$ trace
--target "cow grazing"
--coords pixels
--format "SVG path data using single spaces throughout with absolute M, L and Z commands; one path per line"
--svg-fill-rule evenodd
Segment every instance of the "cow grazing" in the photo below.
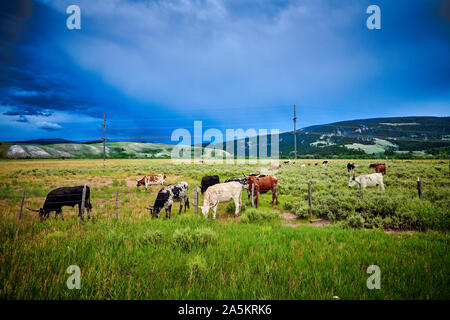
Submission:
M 84 186 L 76 186 L 74 187 L 63 187 L 55 189 L 49 192 L 44 203 L 43 207 L 38 210 L 28 209 L 31 211 L 38 212 L 40 217 L 41 221 L 45 218 L 49 217 L 50 212 L 55 211 L 55 219 L 59 213 L 62 218 L 62 206 L 69 206 L 73 207 L 78 204 L 78 209 L 80 218 L 82 219 L 82 209 L 81 205 L 82 201 L 82 195 Z M 84 206 L 87 210 L 88 214 L 88 218 L 90 219 L 90 212 L 92 208 L 90 201 L 90 188 L 86 185 L 86 190 Z
M 189 208 L 188 189 L 188 182 L 182 181 L 164 187 L 159 191 L 156 199 L 153 206 L 149 208 L 152 216 L 158 218 L 160 211 L 164 208 L 166 213 L 166 217 L 170 218 L 172 206 L 174 202 L 180 202 L 179 214 L 181 214 L 182 209 L 184 200 L 185 211 L 186 213 L 186 207 Z
M 311 166 L 311 163 L 308 163 L 308 166 Z
M 201 193 L 203 194 L 209 187 L 220 183 L 219 176 L 215 175 L 211 176 L 204 176 L 201 181 Z
M 277 170 L 281 168 L 281 164 L 273 164 L 273 166 L 272 164 L 268 170 L 270 171 Z
M 145 176 L 141 179 L 137 179 L 137 187 L 142 186 L 140 185 L 145 185 L 146 190 L 153 185 L 165 185 L 166 175 L 162 174 L 155 174 L 151 175 L 147 175 Z
M 212 209 L 212 218 L 215 219 L 217 207 L 219 203 L 223 202 L 227 202 L 233 199 L 235 206 L 235 217 L 238 217 L 239 212 L 242 206 L 241 195 L 243 189 L 243 185 L 241 183 L 234 181 L 231 182 L 216 184 L 208 188 L 205 193 L 203 206 L 198 206 L 202 209 L 202 213 L 206 219 L 209 213 L 209 210 Z
M 290 164 L 290 161 L 283 161 L 284 164 Z
M 255 203 L 256 209 L 258 206 L 258 199 L 260 193 L 265 193 L 272 190 L 272 206 L 276 198 L 276 205 L 279 205 L 277 190 L 277 185 L 278 181 L 277 177 L 273 175 L 263 177 L 247 176 L 249 184 L 248 190 L 252 190 L 252 185 L 254 185 Z
M 348 163 L 347 166 L 348 172 L 353 172 L 355 168 L 355 163 Z
M 330 163 L 328 162 L 330 161 L 324 160 L 326 161 L 323 161 L 322 165 L 324 166 Z
M 386 174 L 386 165 L 383 163 L 374 163 L 376 164 L 371 164 L 370 163 L 369 168 L 375 168 L 375 172 L 378 173 L 382 173 L 383 175 Z
M 319 164 L 317 163 L 313 164 L 316 166 Z
M 383 177 L 381 173 L 372 173 L 374 174 L 361 175 L 355 178 L 355 176 L 351 177 L 350 176 L 349 184 L 349 188 L 350 188 L 356 185 L 360 185 L 363 190 L 367 187 L 380 187 L 383 191 L 385 188 L 383 182 Z
M 302 163 L 301 168 L 306 168 L 306 166 L 307 165 L 303 164 Z

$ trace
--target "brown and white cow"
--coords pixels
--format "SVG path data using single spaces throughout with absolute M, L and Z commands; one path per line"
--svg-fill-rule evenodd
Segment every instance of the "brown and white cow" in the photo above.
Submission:
M 198 207 L 202 209 L 202 213 L 206 219 L 209 213 L 209 210 L 212 209 L 212 218 L 215 219 L 217 207 L 219 203 L 223 202 L 227 202 L 233 199 L 235 206 L 235 217 L 237 217 L 241 208 L 242 204 L 241 195 L 244 187 L 241 183 L 234 181 L 230 182 L 216 184 L 208 188 L 205 193 L 203 206 Z
M 268 170 L 270 171 L 277 170 L 281 168 L 281 164 L 273 164 L 273 166 L 272 164 Z
M 384 176 L 386 173 L 386 165 L 383 163 L 373 163 L 375 164 L 370 164 L 369 168 L 375 168 L 375 172 L 378 173 L 382 173 Z
M 269 175 L 264 177 L 252 176 L 245 176 L 248 180 L 248 189 L 251 193 L 252 185 L 255 185 L 254 190 L 255 199 L 255 203 L 256 209 L 258 206 L 258 199 L 260 193 L 265 193 L 272 190 L 272 206 L 276 198 L 276 205 L 279 205 L 277 190 L 277 186 L 278 180 L 276 176 L 272 175 Z
M 152 175 L 147 175 L 145 176 L 141 179 L 137 179 L 137 187 L 142 186 L 140 185 L 145 185 L 146 191 L 150 185 L 150 190 L 152 185 L 165 185 L 166 175 L 162 174 L 154 174 Z

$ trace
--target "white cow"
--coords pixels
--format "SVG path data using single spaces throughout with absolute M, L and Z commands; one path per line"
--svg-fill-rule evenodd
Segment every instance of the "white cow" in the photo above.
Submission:
M 371 174 L 361 175 L 355 178 L 355 176 L 351 177 L 350 176 L 349 184 L 349 188 L 356 185 L 361 185 L 361 188 L 364 189 L 367 187 L 380 187 L 383 191 L 385 188 L 383 182 L 383 177 L 382 173 L 375 173 Z
M 199 206 L 202 210 L 203 215 L 207 218 L 209 213 L 209 210 L 212 209 L 212 218 L 215 219 L 217 207 L 220 202 L 227 202 L 234 199 L 235 209 L 235 217 L 237 217 L 242 205 L 241 196 L 242 191 L 244 187 L 241 183 L 237 182 L 228 182 L 226 183 L 221 183 L 211 186 L 206 190 L 204 198 L 204 202 L 203 206 Z
M 306 166 L 307 165 L 303 164 L 302 163 L 301 168 L 305 168 Z

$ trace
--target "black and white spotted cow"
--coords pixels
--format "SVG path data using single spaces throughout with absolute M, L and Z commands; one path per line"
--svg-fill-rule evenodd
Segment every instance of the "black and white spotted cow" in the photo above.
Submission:
M 186 207 L 189 208 L 188 189 L 188 183 L 184 181 L 181 181 L 162 188 L 159 192 L 153 206 L 149 208 L 152 216 L 158 218 L 159 214 L 162 209 L 165 209 L 166 213 L 166 217 L 170 218 L 172 206 L 174 202 L 180 202 L 179 214 L 181 214 L 182 209 L 184 200 L 185 211 L 186 213 Z

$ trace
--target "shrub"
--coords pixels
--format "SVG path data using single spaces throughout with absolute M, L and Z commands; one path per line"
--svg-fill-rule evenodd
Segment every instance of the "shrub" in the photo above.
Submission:
M 308 204 L 307 204 L 303 202 L 297 202 L 294 207 L 294 211 L 297 216 L 301 219 L 307 218 L 309 217 L 308 208 L 309 208 Z
M 184 249 L 188 250 L 197 245 L 202 246 L 206 246 L 207 244 L 215 242 L 217 238 L 217 234 L 212 230 L 208 228 L 197 228 L 193 230 L 188 227 L 187 228 L 174 230 L 173 239 L 173 244 L 180 246 Z
M 365 220 L 364 219 L 360 214 L 351 214 L 347 219 L 348 224 L 350 227 L 357 228 L 362 228 L 364 225 Z
M 140 240 L 140 243 L 144 245 L 150 244 L 154 244 L 158 243 L 162 240 L 163 236 L 162 232 L 158 230 L 147 230 L 142 236 Z
M 190 278 L 195 277 L 201 276 L 202 274 L 206 273 L 207 269 L 207 264 L 206 259 L 199 255 L 197 255 L 190 259 L 189 258 L 187 265 L 190 276 Z
M 279 216 L 276 212 L 265 212 L 254 208 L 250 208 L 252 209 L 249 209 L 241 216 L 240 221 L 242 223 L 249 223 L 258 221 L 269 220 L 273 220 Z

